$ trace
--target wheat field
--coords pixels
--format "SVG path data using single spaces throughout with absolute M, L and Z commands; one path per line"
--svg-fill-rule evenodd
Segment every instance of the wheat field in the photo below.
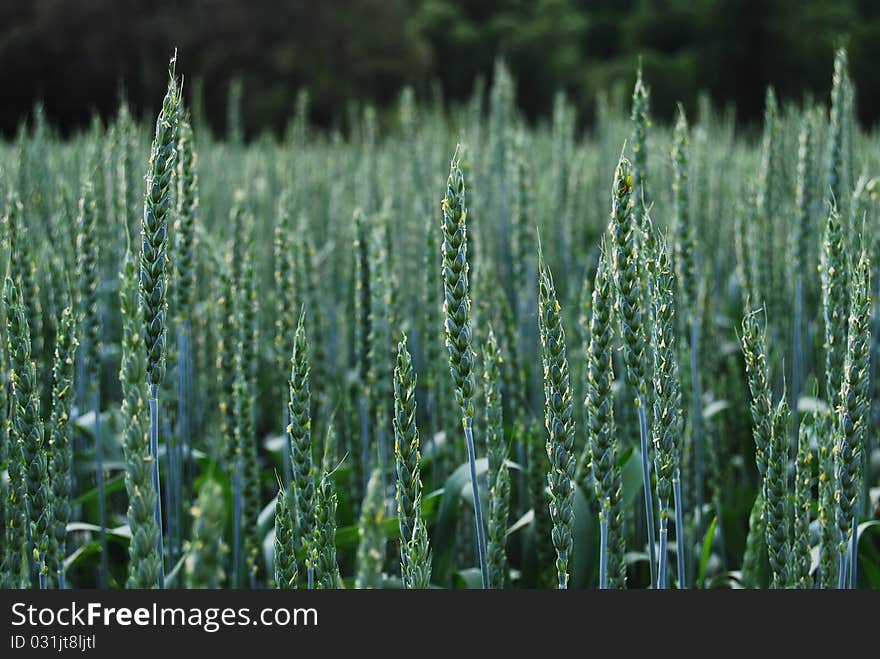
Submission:
M 302 91 L 284 135 L 242 139 L 246 100 L 231 86 L 228 135 L 213 135 L 181 78 L 187 63 L 172 60 L 167 93 L 147 120 L 135 118 L 122 98 L 115 118 L 61 137 L 37 104 L 12 141 L 0 142 L 3 287 L 0 353 L 0 584 L 10 588 L 880 588 L 880 485 L 878 335 L 880 138 L 858 126 L 844 49 L 829 67 L 827 98 L 782 104 L 768 88 L 763 126 L 751 130 L 704 98 L 669 126 L 652 121 L 650 82 L 638 73 L 596 99 L 595 121 L 586 126 L 561 92 L 549 120 L 528 124 L 515 106 L 515 82 L 502 61 L 466 104 L 450 108 L 402 89 L 395 113 L 352 104 L 344 129 L 322 130 L 310 124 L 308 92 Z

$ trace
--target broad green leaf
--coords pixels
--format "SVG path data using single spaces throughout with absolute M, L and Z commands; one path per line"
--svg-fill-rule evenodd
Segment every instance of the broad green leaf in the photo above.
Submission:
M 599 544 L 599 530 L 598 515 L 594 514 L 586 497 L 579 486 L 575 486 L 574 497 L 574 513 L 572 535 L 573 540 L 572 557 L 569 568 L 571 588 L 586 588 L 598 585 Z
M 731 407 L 729 401 L 723 400 L 715 400 L 708 404 L 703 410 L 703 419 L 708 420 Z
M 444 585 L 448 584 L 452 576 L 452 571 L 459 515 L 461 511 L 462 501 L 466 500 L 472 506 L 472 498 L 469 463 L 463 463 L 449 476 L 442 489 L 443 493 L 431 542 L 433 559 L 432 564 L 432 578 L 437 584 Z M 476 460 L 476 470 L 478 478 L 487 471 L 487 457 Z M 482 496 L 480 501 L 485 503 L 486 497 Z
M 622 474 L 622 504 L 624 510 L 631 510 L 637 497 L 640 495 L 643 485 L 641 466 L 641 456 L 639 451 L 631 448 L 623 452 L 620 458 L 620 466 Z
M 529 526 L 534 519 L 534 510 L 530 509 L 513 524 L 509 527 L 506 533 L 508 537 L 518 531 Z
M 858 524 L 857 529 L 857 541 L 861 541 L 861 538 L 865 530 L 872 527 L 880 527 L 880 520 L 871 520 Z
M 705 534 L 702 544 L 700 563 L 697 584 L 695 585 L 699 588 L 704 586 L 706 571 L 711 553 L 712 540 L 713 540 L 718 519 L 716 515 L 712 520 Z
M 859 587 L 867 587 L 873 589 L 880 588 L 880 550 L 878 550 L 878 543 L 864 542 L 865 532 L 874 532 L 880 529 L 880 520 L 871 520 L 858 525 L 857 529 L 858 537 L 858 565 L 859 569 L 858 574 Z
M 123 490 L 125 487 L 124 475 L 119 475 L 105 481 L 105 497 L 110 494 Z M 92 488 L 70 502 L 72 506 L 76 506 L 93 501 L 96 501 L 98 497 L 98 492 L 97 488 Z
M 178 579 L 181 579 L 186 575 L 182 569 L 188 556 L 188 552 L 184 552 L 184 553 L 172 569 L 172 570 L 165 575 L 165 588 L 185 588 L 184 584 L 178 583 Z
M 84 562 L 95 554 L 99 554 L 101 550 L 100 539 L 95 539 L 79 547 L 64 559 L 64 569 L 67 570 Z M 108 540 L 127 547 L 131 537 L 129 526 L 125 525 L 111 529 L 107 529 L 106 535 Z M 84 531 L 95 533 L 100 533 L 100 526 L 83 522 L 70 522 L 66 528 L 68 533 Z
M 68 534 L 73 532 L 86 531 L 96 533 L 100 533 L 101 527 L 97 525 L 89 523 L 76 521 L 78 522 L 71 522 L 66 525 L 66 530 Z M 132 534 L 128 525 L 105 529 L 107 537 L 116 537 L 124 540 L 126 543 L 131 540 Z
M 466 568 L 455 572 L 455 589 L 482 589 L 482 579 L 479 568 Z
M 360 542 L 359 529 L 357 523 L 343 527 L 337 528 L 335 539 L 337 550 L 346 550 L 356 548 Z M 422 499 L 422 516 L 428 524 L 434 519 L 438 504 L 443 494 L 442 489 L 429 494 Z M 398 518 L 395 516 L 384 519 L 383 528 L 386 538 L 390 539 L 399 538 L 399 527 Z M 430 538 L 432 549 L 434 545 L 434 539 Z

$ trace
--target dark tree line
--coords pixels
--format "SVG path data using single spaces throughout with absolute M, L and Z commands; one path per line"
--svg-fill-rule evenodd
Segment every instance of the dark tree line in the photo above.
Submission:
M 699 89 L 708 91 L 718 103 L 735 102 L 739 119 L 747 122 L 760 116 L 765 85 L 773 83 L 781 97 L 798 101 L 805 88 L 819 98 L 828 93 L 833 49 L 843 42 L 849 47 L 852 74 L 859 90 L 859 119 L 870 125 L 880 114 L 880 68 L 873 65 L 880 41 L 880 3 L 870 0 L 174 0 L 3 0 L 0 4 L 0 71 L 5 101 L 0 105 L 0 129 L 8 137 L 38 99 L 44 101 L 48 117 L 67 131 L 87 124 L 93 111 L 106 115 L 114 111 L 122 89 L 137 112 L 151 111 L 165 84 L 164 61 L 177 46 L 189 89 L 201 88 L 206 116 L 215 130 L 223 132 L 230 80 L 242 79 L 245 129 L 250 136 L 266 128 L 280 133 L 293 110 L 298 89 L 309 89 L 313 122 L 343 126 L 350 102 L 371 102 L 382 108 L 393 104 L 402 85 L 411 85 L 422 98 L 441 88 L 447 102 L 460 101 L 471 93 L 477 75 L 490 75 L 495 57 L 503 56 L 516 77 L 518 102 L 532 119 L 548 112 L 556 89 L 565 89 L 589 119 L 596 93 L 622 80 L 629 86 L 640 54 L 658 116 L 670 117 L 678 99 L 691 106 Z

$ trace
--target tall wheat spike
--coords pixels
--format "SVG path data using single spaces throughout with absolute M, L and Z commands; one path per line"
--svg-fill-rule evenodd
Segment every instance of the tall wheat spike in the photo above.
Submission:
M 176 52 L 170 63 L 168 88 L 156 123 L 148 170 L 142 227 L 142 246 L 140 266 L 140 299 L 144 328 L 144 347 L 147 356 L 146 373 L 149 392 L 151 454 L 153 459 L 153 483 L 156 494 L 155 519 L 160 531 L 157 548 L 161 559 L 165 556 L 162 535 L 162 511 L 159 478 L 159 418 L 158 393 L 165 371 L 165 362 L 167 271 L 167 245 L 171 188 L 171 181 L 175 166 L 181 97 L 176 72 Z M 164 588 L 164 566 L 160 571 L 160 588 Z
M 442 277 L 444 285 L 444 302 L 446 341 L 449 357 L 450 369 L 455 389 L 455 396 L 460 412 L 467 445 L 474 505 L 477 547 L 483 588 L 488 587 L 488 568 L 486 558 L 485 530 L 480 502 L 472 424 L 475 412 L 473 399 L 476 391 L 474 368 L 475 357 L 473 352 L 468 275 L 467 210 L 464 177 L 461 167 L 461 147 L 459 146 L 452 158 L 445 196 L 442 202 Z

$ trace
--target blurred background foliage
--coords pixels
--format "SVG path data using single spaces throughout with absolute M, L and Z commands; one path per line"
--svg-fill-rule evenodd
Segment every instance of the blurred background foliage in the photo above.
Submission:
M 531 120 L 549 114 L 554 91 L 564 89 L 580 110 L 582 122 L 591 120 L 596 93 L 602 90 L 631 88 L 639 55 L 652 89 L 653 110 L 660 119 L 669 119 L 678 100 L 693 108 L 698 90 L 706 90 L 718 105 L 734 104 L 741 123 L 760 119 L 765 86 L 772 83 L 782 98 L 801 103 L 805 90 L 820 99 L 827 93 L 834 47 L 845 43 L 849 49 L 852 76 L 859 91 L 858 114 L 863 124 L 872 125 L 880 115 L 880 69 L 874 62 L 880 40 L 880 2 L 873 0 L 131 0 L 0 0 L 0 78 L 3 82 L 0 129 L 8 137 L 37 100 L 43 100 L 49 119 L 67 132 L 87 125 L 94 110 L 106 117 L 114 113 L 122 88 L 138 114 L 151 112 L 165 85 L 164 61 L 177 46 L 189 94 L 199 93 L 207 120 L 216 132 L 224 132 L 230 80 L 239 78 L 243 86 L 243 123 L 249 138 L 267 129 L 279 134 L 293 111 L 298 90 L 309 89 L 313 123 L 344 128 L 352 101 L 374 103 L 379 109 L 394 107 L 399 89 L 410 84 L 421 98 L 457 102 L 469 96 L 482 75 L 490 74 L 495 56 L 503 56 L 517 81 L 517 102 Z

